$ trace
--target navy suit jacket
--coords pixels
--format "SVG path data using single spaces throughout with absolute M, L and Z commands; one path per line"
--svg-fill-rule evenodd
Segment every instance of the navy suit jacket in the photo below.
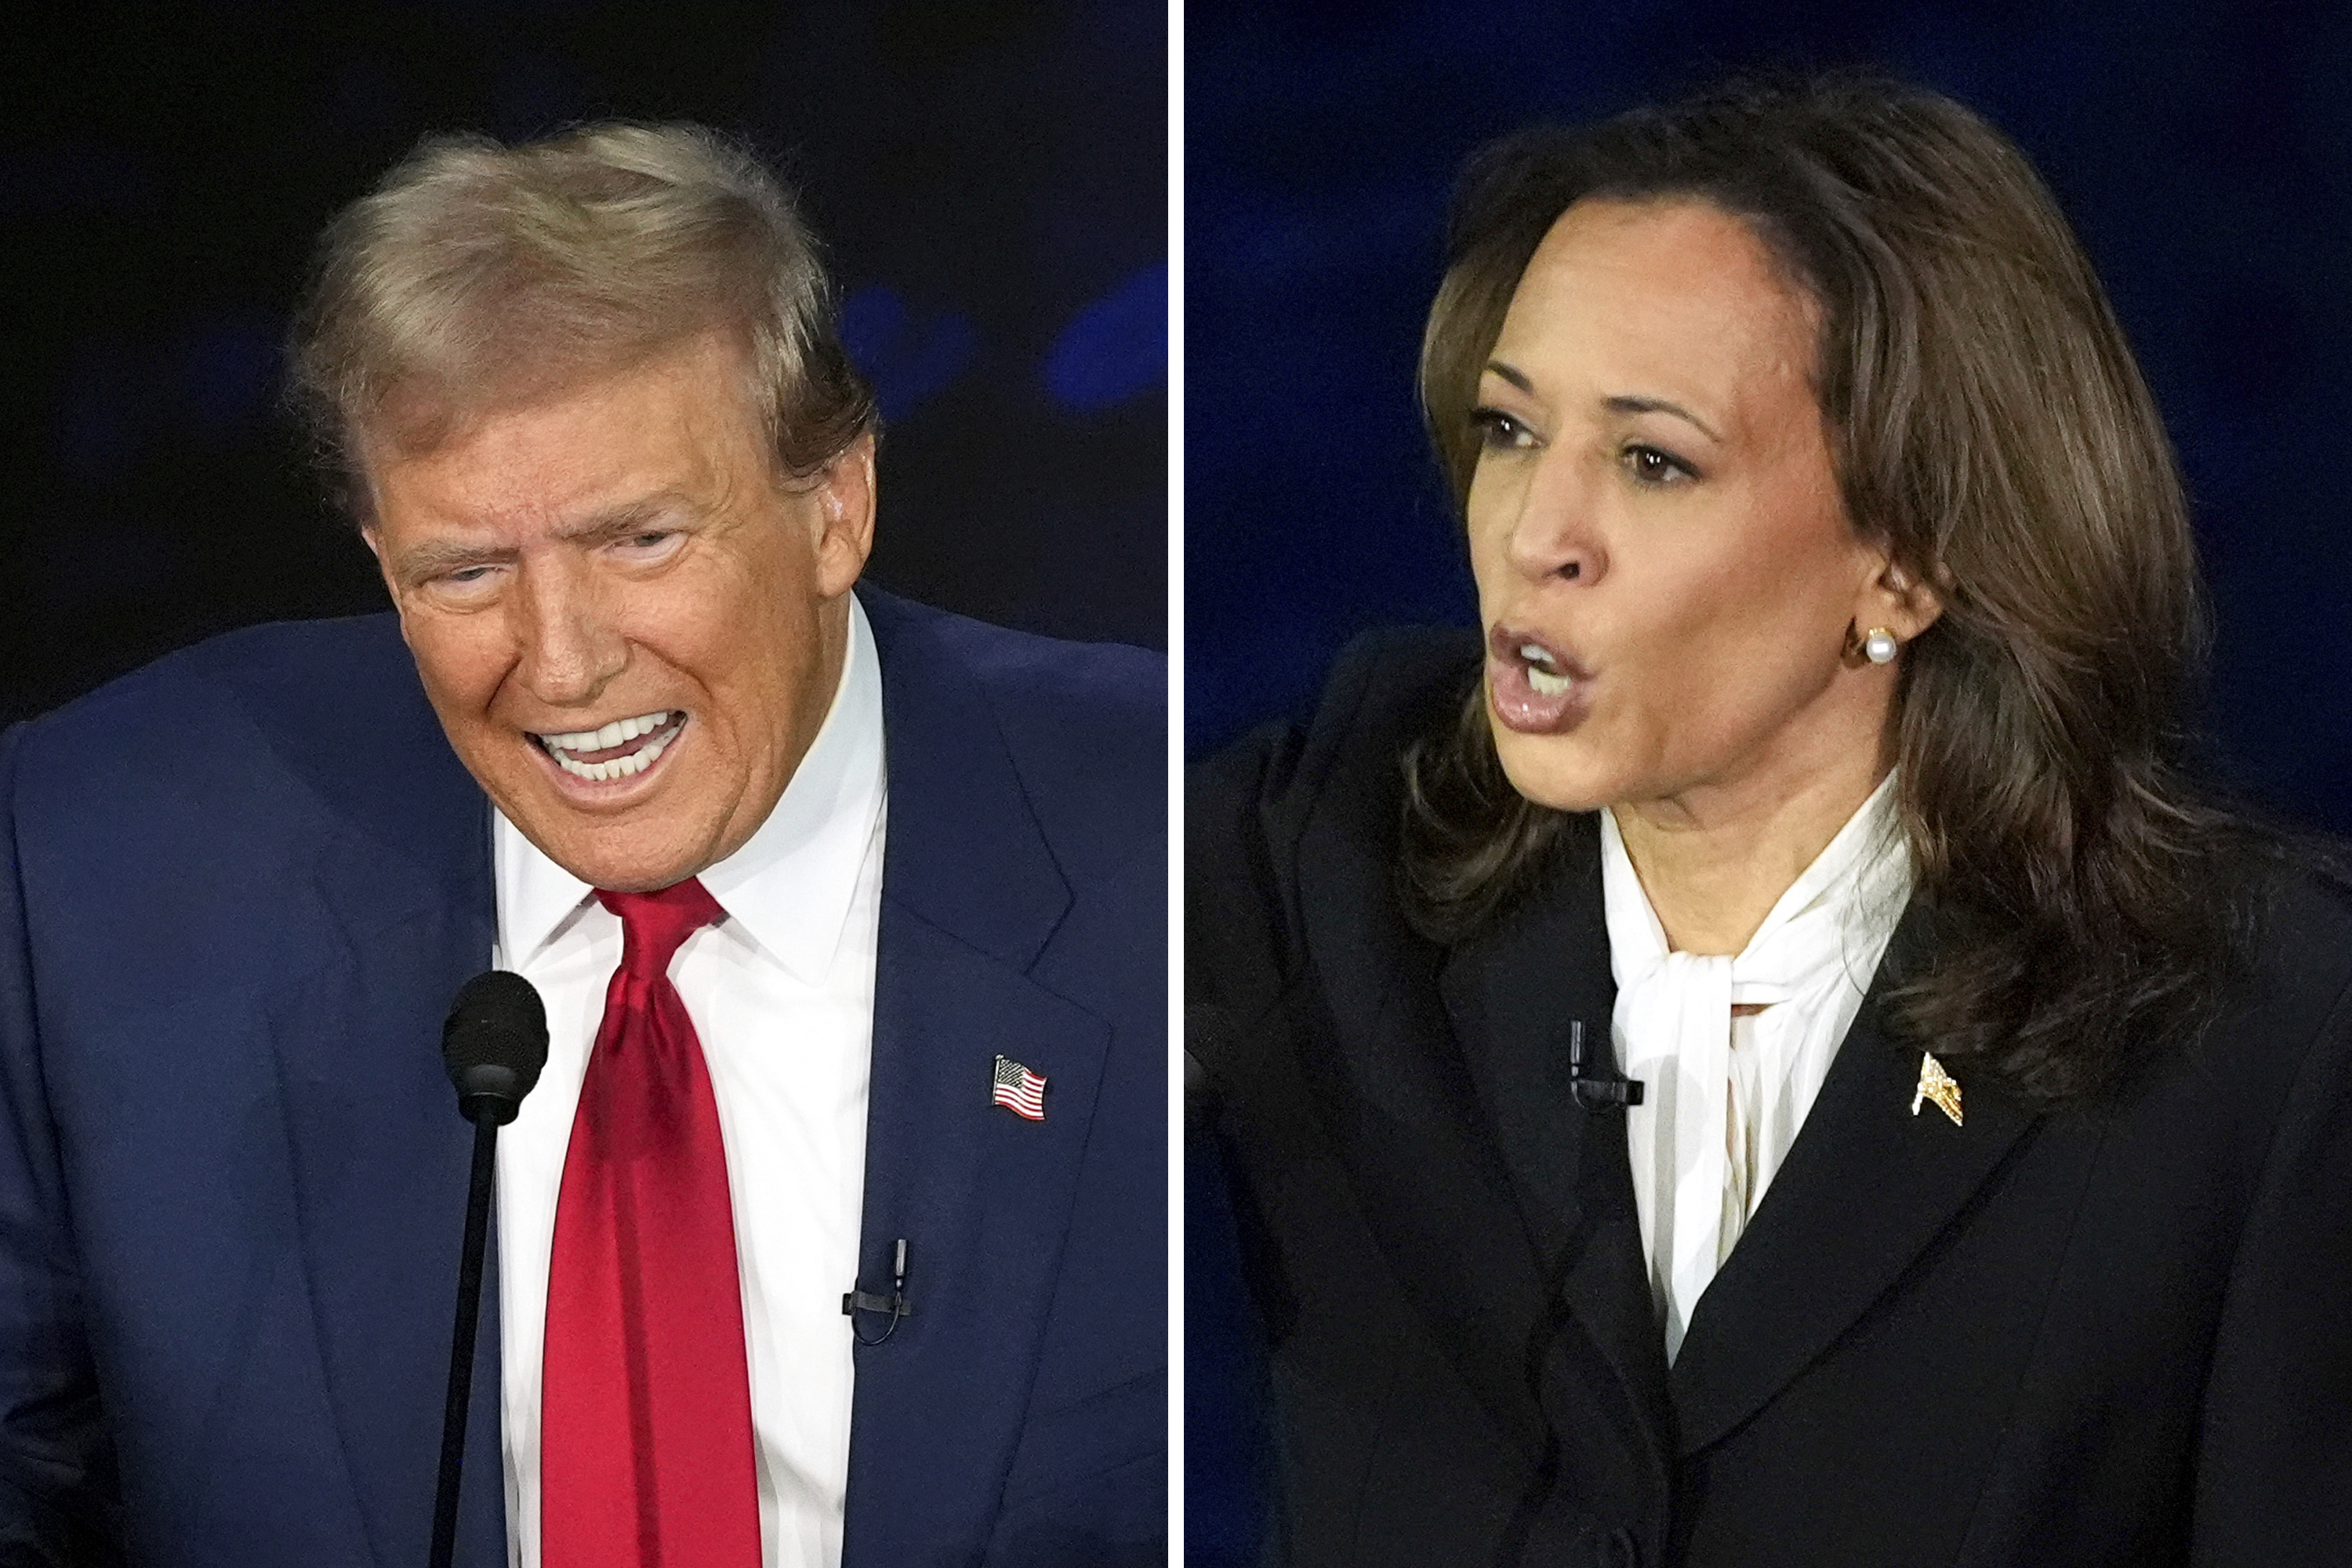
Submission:
M 455 988 L 488 963 L 494 922 L 487 801 L 445 742 L 391 616 L 268 626 L 215 638 L 0 737 L 0 1562 L 314 1568 L 425 1561 L 471 1140 L 438 1059 L 438 1027 Z M 881 658 L 889 807 L 877 967 L 860 1288 L 887 1291 L 892 1241 L 909 1241 L 908 1316 L 887 1343 L 857 1350 L 844 1552 L 845 1568 L 1160 1562 L 1165 1542 L 1165 680 L 1159 657 L 1025 637 L 862 591 Z M 494 1283 L 476 1372 L 457 1560 L 471 1568 L 506 1563 Z M 1032 1124 L 988 1103 L 999 1052 L 1048 1077 L 1048 1117 Z

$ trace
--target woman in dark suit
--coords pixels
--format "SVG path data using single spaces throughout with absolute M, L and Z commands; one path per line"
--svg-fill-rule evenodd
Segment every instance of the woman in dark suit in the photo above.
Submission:
M 1465 519 L 1485 634 L 1402 633 L 1358 645 L 1306 725 L 1260 734 L 1202 771 L 1189 818 L 1188 1014 L 1205 1117 L 1231 1176 L 1265 1352 L 1277 1469 L 1276 1555 L 1295 1564 L 2271 1564 L 2352 1563 L 2352 890 L 2216 804 L 2181 764 L 2178 709 L 2201 650 L 2200 594 L 2184 499 L 2159 419 L 2095 279 L 2039 179 L 2004 137 L 1947 99 L 1880 81 L 1751 87 L 1492 148 L 1465 179 L 1422 360 L 1422 399 Z

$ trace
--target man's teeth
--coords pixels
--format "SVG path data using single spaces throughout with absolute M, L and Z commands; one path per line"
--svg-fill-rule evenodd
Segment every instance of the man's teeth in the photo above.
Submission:
M 1566 694 L 1572 687 L 1572 678 L 1558 670 L 1551 654 L 1540 646 L 1530 643 L 1522 646 L 1518 651 L 1526 665 L 1526 671 L 1530 689 L 1548 697 Z
M 651 766 L 676 738 L 677 731 L 662 735 L 628 755 L 595 763 L 583 762 L 566 753 L 604 750 L 665 728 L 678 714 L 661 712 L 612 721 L 597 730 L 543 735 L 538 738 L 558 766 L 572 775 L 593 782 L 604 782 L 635 775 Z
M 656 712 L 635 718 L 616 720 L 594 731 L 546 734 L 539 737 L 546 746 L 576 752 L 605 749 L 661 728 L 673 716 L 667 712 Z

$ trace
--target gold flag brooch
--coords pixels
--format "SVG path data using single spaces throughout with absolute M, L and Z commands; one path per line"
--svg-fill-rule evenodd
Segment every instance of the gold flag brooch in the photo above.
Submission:
M 1960 1086 L 1946 1071 L 1931 1053 L 1924 1053 L 1919 1079 L 1911 1108 L 1912 1113 L 1916 1117 L 1924 1101 L 1933 1101 L 1957 1126 L 1962 1124 L 1962 1105 Z

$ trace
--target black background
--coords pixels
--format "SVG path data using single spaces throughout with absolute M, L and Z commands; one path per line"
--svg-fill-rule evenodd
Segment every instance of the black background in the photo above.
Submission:
M 1311 697 L 1333 652 L 1356 630 L 1383 623 L 1473 620 L 1475 605 L 1450 507 L 1420 430 L 1411 386 L 1423 315 L 1436 281 L 1445 194 L 1465 156 L 1483 141 L 1537 120 L 1585 120 L 1752 67 L 1878 66 L 1959 97 L 2019 140 L 2053 186 L 2105 282 L 2181 454 L 2219 622 L 2209 725 L 2237 783 L 2275 809 L 2338 830 L 2352 828 L 2352 6 L 2170 0 L 1952 5 L 1623 0 L 1603 6 L 1528 3 L 1258 5 L 1193 0 L 1186 7 L 1186 729 L 1195 752 Z M 1188 1169 L 1187 1559 L 1196 1564 L 1253 1562 L 1264 1463 L 1232 1246 L 1212 1165 L 1195 1159 Z
M 445 3 L 59 8 L 0 46 L 0 267 L 8 362 L 5 500 L 0 500 L 0 722 L 38 712 L 162 652 L 243 623 L 383 608 L 369 556 L 325 501 L 291 425 L 278 413 L 281 338 L 318 230 L 429 131 L 469 129 L 515 141 L 604 116 L 696 120 L 751 139 L 800 191 L 845 295 L 845 333 L 884 404 L 880 525 L 870 579 L 934 604 L 1056 635 L 1165 646 L 1167 12 L 1159 0 L 907 0 L 855 6 Z

